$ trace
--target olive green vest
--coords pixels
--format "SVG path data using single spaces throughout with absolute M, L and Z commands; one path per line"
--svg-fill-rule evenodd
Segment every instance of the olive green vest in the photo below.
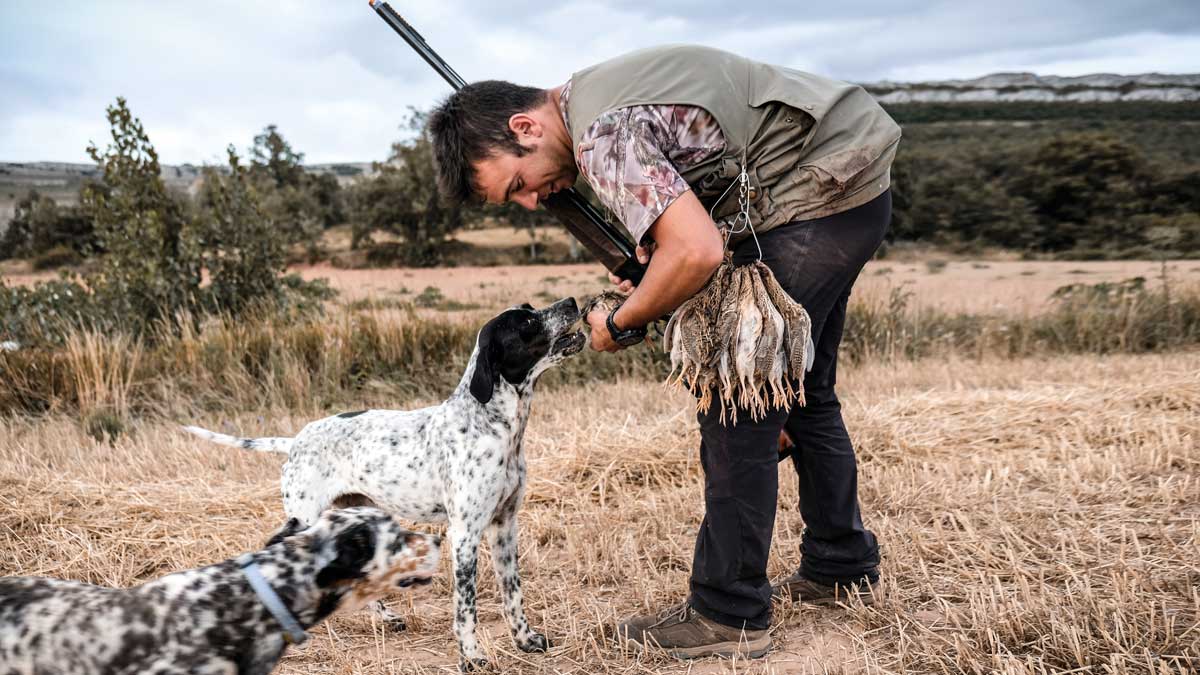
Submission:
M 724 153 L 680 173 L 718 222 L 738 212 L 738 188 L 726 191 L 738 176 L 744 159 L 750 181 L 750 220 L 759 234 L 784 223 L 828 216 L 863 204 L 885 192 L 890 184 L 890 168 L 900 137 L 900 128 L 863 88 L 782 67 L 763 64 L 724 51 L 700 46 L 663 46 L 636 51 L 574 73 L 565 115 L 576 154 L 582 138 L 598 116 L 610 110 L 636 105 L 687 105 L 703 107 L 718 121 L 726 142 Z

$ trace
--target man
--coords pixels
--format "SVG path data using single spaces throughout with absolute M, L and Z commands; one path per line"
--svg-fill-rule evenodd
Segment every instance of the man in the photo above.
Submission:
M 735 424 L 722 424 L 717 410 L 699 414 L 706 511 L 696 542 L 689 598 L 679 606 L 623 622 L 618 631 L 638 645 L 655 644 L 680 657 L 766 654 L 772 589 L 765 573 L 776 508 L 778 445 L 784 431 L 796 445 L 791 459 L 799 476 L 801 512 L 805 522 L 800 570 L 777 586 L 774 593 L 822 605 L 854 597 L 870 602 L 869 586 L 878 580 L 879 547 L 859 515 L 855 456 L 835 392 L 837 355 L 851 286 L 881 241 L 891 216 L 890 167 L 900 136 L 899 128 L 862 88 L 703 47 L 673 46 L 636 51 L 578 72 L 565 85 L 545 90 L 494 81 L 475 83 L 455 93 L 434 111 L 429 121 L 441 190 L 455 199 L 518 203 L 529 209 L 582 176 L 639 243 L 638 256 L 649 267 L 639 286 L 613 278 L 630 297 L 608 317 L 600 310 L 588 316 L 594 350 L 615 351 L 641 341 L 646 323 L 671 311 L 702 288 L 724 257 L 725 243 L 720 223 L 729 231 L 735 265 L 762 258 L 784 288 L 810 314 L 817 357 L 803 384 L 808 405 L 773 411 L 757 421 L 743 411 Z

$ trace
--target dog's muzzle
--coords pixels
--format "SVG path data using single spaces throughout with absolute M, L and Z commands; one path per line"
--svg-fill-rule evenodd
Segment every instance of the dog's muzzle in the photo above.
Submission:
M 571 356 L 580 352 L 586 344 L 586 338 L 581 331 L 567 332 L 581 319 L 579 308 L 574 298 L 568 297 L 555 303 L 543 311 L 547 327 L 554 336 L 550 352 L 552 355 Z
M 567 356 L 572 356 L 580 352 L 586 344 L 586 338 L 582 332 L 577 331 L 558 338 L 554 343 L 551 350 L 553 354 Z

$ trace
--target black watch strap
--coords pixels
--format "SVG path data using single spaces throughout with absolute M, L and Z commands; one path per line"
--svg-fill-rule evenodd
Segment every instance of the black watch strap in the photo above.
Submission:
M 613 341 L 623 347 L 628 347 L 636 344 L 644 340 L 647 333 L 646 327 L 630 328 L 622 330 L 618 329 L 614 322 L 614 317 L 617 310 L 615 308 L 608 316 L 606 320 L 606 325 Z

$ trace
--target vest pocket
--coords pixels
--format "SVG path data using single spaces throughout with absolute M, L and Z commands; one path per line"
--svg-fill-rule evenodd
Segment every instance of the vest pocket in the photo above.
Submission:
M 874 163 L 880 153 L 870 147 L 856 147 L 822 157 L 814 161 L 803 164 L 799 167 L 799 171 L 808 171 L 812 173 L 823 194 L 827 196 L 836 196 L 847 190 L 862 173 Z

